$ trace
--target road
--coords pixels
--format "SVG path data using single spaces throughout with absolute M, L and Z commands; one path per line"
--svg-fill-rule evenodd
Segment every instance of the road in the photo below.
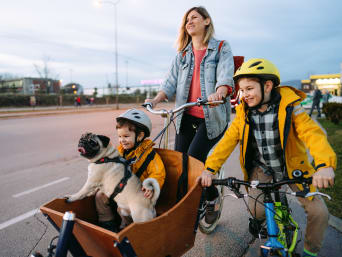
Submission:
M 79 112 L 75 113 L 10 119 L 0 119 L 0 159 L 1 163 L 0 174 L 0 257 L 23 257 L 28 256 L 31 250 L 39 251 L 46 255 L 46 249 L 51 239 L 57 234 L 55 230 L 37 210 L 41 205 L 55 198 L 77 191 L 85 182 L 87 174 L 87 161 L 78 155 L 77 146 L 81 134 L 88 131 L 109 136 L 114 144 L 116 144 L 114 122 L 114 118 L 120 114 L 123 110 L 106 110 L 95 112 Z M 194 248 L 189 251 L 185 256 L 229 256 L 236 257 L 244 255 L 252 238 L 248 232 L 248 216 L 243 201 L 230 198 L 226 198 L 223 212 L 219 226 L 212 235 L 204 235 L 198 231 Z M 238 161 L 238 153 L 237 148 L 224 166 L 231 176 L 241 177 Z M 163 122 L 161 118 L 149 116 L 153 119 L 153 129 L 151 139 L 155 137 L 162 127 Z

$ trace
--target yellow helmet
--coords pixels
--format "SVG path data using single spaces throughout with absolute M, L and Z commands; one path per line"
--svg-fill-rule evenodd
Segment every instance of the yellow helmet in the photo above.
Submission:
M 280 75 L 278 70 L 276 66 L 268 60 L 260 58 L 253 58 L 243 63 L 240 67 L 236 72 L 234 76 L 234 78 L 235 84 L 239 78 L 244 77 L 258 77 L 263 80 L 272 80 L 274 84 L 275 87 L 279 85 L 280 83 Z

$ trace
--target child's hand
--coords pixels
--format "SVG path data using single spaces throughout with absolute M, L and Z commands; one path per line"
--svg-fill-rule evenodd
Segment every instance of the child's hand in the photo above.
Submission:
M 142 187 L 142 191 L 144 192 L 144 197 L 151 199 L 153 195 L 153 190 L 145 189 L 147 188 Z
M 208 187 L 211 186 L 212 182 L 213 175 L 210 171 L 206 170 L 204 170 L 201 175 L 197 178 L 197 182 L 202 183 L 200 184 L 204 187 Z
M 333 186 L 334 182 L 335 173 L 332 167 L 326 167 L 320 169 L 315 173 L 313 174 L 313 178 L 312 182 L 313 186 L 320 188 L 328 188 L 329 186 Z

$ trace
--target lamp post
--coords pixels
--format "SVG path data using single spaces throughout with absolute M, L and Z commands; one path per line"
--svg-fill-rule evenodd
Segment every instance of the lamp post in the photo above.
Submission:
M 118 75 L 118 46 L 117 42 L 118 42 L 117 23 L 117 5 L 120 1 L 121 0 L 111 1 L 105 1 L 99 0 L 95 2 L 98 4 L 112 4 L 110 5 L 114 6 L 114 10 L 115 28 L 115 37 L 114 41 L 115 49 L 115 80 L 116 96 L 115 100 L 116 104 L 116 109 L 119 109 L 119 105 L 118 96 L 119 92 Z

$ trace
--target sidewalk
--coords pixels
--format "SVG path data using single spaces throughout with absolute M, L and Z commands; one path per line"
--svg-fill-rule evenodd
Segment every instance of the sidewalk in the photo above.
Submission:
M 116 104 L 110 104 L 108 105 L 84 105 L 80 107 L 68 106 L 59 106 L 37 107 L 33 107 L 11 108 L 0 108 L 0 119 L 20 118 L 37 116 L 52 115 L 62 114 L 71 113 L 69 114 L 84 112 L 95 112 L 100 110 L 103 111 L 107 111 L 116 110 Z M 124 110 L 130 108 L 138 108 L 142 104 L 130 103 L 128 104 L 120 104 L 118 108 Z

